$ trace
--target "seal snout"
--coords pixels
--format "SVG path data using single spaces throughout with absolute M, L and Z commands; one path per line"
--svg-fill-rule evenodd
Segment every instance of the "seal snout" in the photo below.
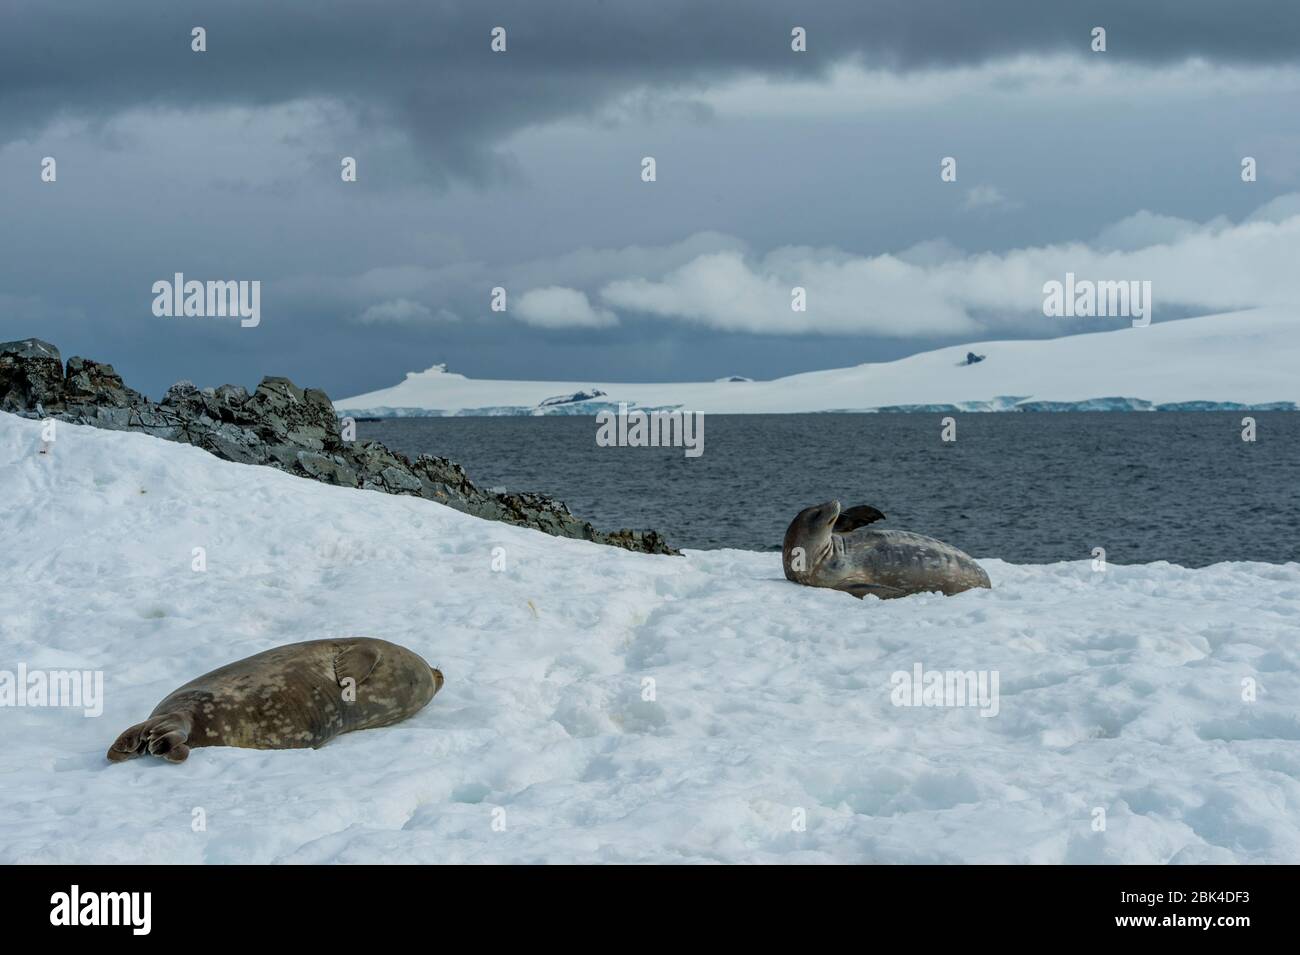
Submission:
M 434 682 L 435 690 L 434 689 L 435 694 L 441 690 L 445 682 L 443 673 L 437 668 L 430 667 Z
M 818 507 L 819 517 L 828 524 L 833 524 L 838 518 L 842 509 L 840 501 L 836 499 L 833 499 L 824 503 Z

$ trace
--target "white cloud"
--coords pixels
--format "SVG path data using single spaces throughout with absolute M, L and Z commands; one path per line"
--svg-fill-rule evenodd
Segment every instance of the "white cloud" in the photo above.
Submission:
M 1300 216 L 1300 193 L 1290 193 L 1276 197 L 1254 211 L 1245 221 L 1250 222 L 1266 222 L 1279 223 L 1296 216 Z
M 924 290 L 927 270 L 891 256 L 829 260 L 811 249 L 782 249 L 752 264 L 736 252 L 724 252 L 702 256 L 656 281 L 638 278 L 610 282 L 602 291 L 602 299 L 613 306 L 659 316 L 682 319 L 725 330 L 755 333 L 839 333 L 865 331 L 900 337 L 926 336 L 974 331 L 978 326 L 958 304 L 928 293 L 923 304 L 918 301 L 918 290 Z M 797 286 L 807 289 L 808 307 L 804 313 L 792 310 L 792 289 Z
M 632 245 L 611 249 L 581 248 L 561 255 L 528 261 L 510 267 L 508 273 L 509 285 L 528 288 L 550 285 L 574 287 L 589 287 L 626 273 L 658 274 L 687 263 L 702 254 L 725 250 L 747 250 L 747 244 L 734 237 L 717 232 L 703 231 L 676 242 L 658 246 Z
M 634 272 L 657 275 L 686 263 L 704 253 L 726 249 L 747 251 L 748 245 L 737 237 L 703 230 L 678 241 L 659 246 L 631 245 L 615 248 L 583 247 L 555 256 L 508 264 L 467 260 L 439 266 L 408 264 L 378 267 L 356 274 L 299 273 L 276 281 L 274 287 L 278 300 L 291 300 L 305 308 L 320 310 L 342 306 L 359 313 L 376 300 L 387 304 L 391 299 L 444 303 L 466 315 L 487 307 L 487 290 L 499 285 L 512 291 L 555 287 L 596 289 L 611 279 Z M 588 301 L 581 314 L 612 324 L 616 318 L 596 312 Z M 513 299 L 510 312 L 516 312 Z
M 557 286 L 530 289 L 519 298 L 512 310 L 525 323 L 544 328 L 593 327 L 606 327 L 616 324 L 617 319 L 613 312 L 606 309 L 593 308 L 586 294 L 575 289 Z
M 965 256 L 963 250 L 945 238 L 921 241 L 897 254 L 897 258 L 907 263 L 917 265 L 930 266 L 959 259 Z
M 1073 271 L 1078 279 L 1153 281 L 1154 320 L 1161 321 L 1162 309 L 1205 312 L 1300 302 L 1300 193 L 1276 197 L 1237 224 L 1221 217 L 1202 223 L 1141 209 L 1105 228 L 1090 240 L 988 253 L 968 253 L 942 238 L 881 255 L 862 255 L 835 248 L 788 246 L 758 255 L 740 238 L 704 232 L 667 245 L 579 249 L 564 255 L 502 267 L 473 262 L 435 268 L 412 266 L 375 269 L 357 276 L 300 277 L 284 292 L 363 304 L 382 300 L 361 313 L 365 323 L 454 320 L 418 302 L 445 302 L 457 309 L 482 307 L 482 290 L 501 283 L 513 291 L 507 316 L 541 328 L 600 328 L 619 324 L 618 312 L 752 334 L 864 334 L 903 338 L 981 334 L 992 329 L 1018 333 L 1042 328 L 1042 285 Z M 807 289 L 808 311 L 791 311 L 791 288 Z
M 404 298 L 399 298 L 372 305 L 364 310 L 357 319 L 362 324 L 415 325 L 458 321 L 459 317 L 445 308 L 435 313 L 426 305 Z
M 965 101 L 978 102 L 982 111 L 993 112 L 1007 104 L 1059 103 L 1064 96 L 1074 103 L 1089 102 L 1199 100 L 1213 96 L 1300 92 L 1300 70 L 1293 65 L 1227 65 L 1194 58 L 1178 63 L 1145 63 L 1093 55 L 1022 55 L 965 66 L 903 71 L 870 68 L 848 59 L 809 79 L 793 79 L 785 75 L 749 75 L 702 90 L 696 98 L 719 116 L 815 118 L 857 115 Z
M 1295 200 L 1280 197 L 1238 225 L 1219 218 L 1204 224 L 1141 212 L 1105 229 L 1094 244 L 1081 242 L 966 255 L 943 243 L 915 247 L 899 255 L 855 256 L 836 250 L 786 247 L 754 260 L 735 250 L 705 254 L 658 277 L 634 276 L 607 283 L 599 293 L 604 303 L 622 310 L 696 323 L 723 330 L 756 333 L 870 334 L 906 338 L 976 332 L 987 328 L 1047 321 L 1042 312 L 1043 284 L 1073 272 L 1078 279 L 1151 281 L 1156 321 L 1162 305 L 1216 311 L 1267 305 L 1300 303 L 1300 211 Z M 807 289 L 807 312 L 792 311 L 791 291 L 796 285 Z
M 1136 213 L 1106 227 L 1096 236 L 1095 243 L 1101 249 L 1110 250 L 1131 251 L 1157 245 L 1168 244 L 1211 227 L 1214 223 L 1201 224 L 1191 220 L 1141 210 Z M 1230 225 L 1224 218 L 1216 221 L 1220 227 Z
M 981 184 L 968 190 L 962 205 L 963 209 L 969 211 L 982 209 L 1005 208 L 1016 208 L 1019 204 L 1012 201 L 996 186 Z

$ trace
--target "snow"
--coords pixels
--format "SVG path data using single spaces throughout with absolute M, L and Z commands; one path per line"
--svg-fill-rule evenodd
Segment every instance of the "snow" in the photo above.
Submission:
M 222 462 L 198 449 L 134 434 L 60 425 L 50 454 L 40 455 L 40 424 L 0 413 L 1 668 L 102 669 L 106 697 L 100 718 L 61 708 L 5 708 L 0 780 L 0 862 L 1035 862 L 1300 862 L 1300 564 L 1225 563 L 1193 571 L 1162 563 L 1092 570 L 1088 560 L 1035 567 L 984 559 L 993 590 L 882 602 L 788 584 L 775 553 L 691 552 L 684 557 L 645 556 L 480 520 L 420 499 L 324 486 L 269 469 Z M 405 724 L 343 736 L 315 752 L 199 748 L 180 766 L 149 758 L 109 765 L 105 748 L 173 688 L 213 667 L 283 643 L 349 634 L 378 636 L 409 646 L 447 674 L 443 693 Z M 891 674 L 927 668 L 997 671 L 1001 690 L 996 717 L 971 708 L 897 707 L 891 701 Z M 192 571 L 193 547 L 206 547 L 207 572 Z M 1245 678 L 1258 682 L 1258 700 L 1242 701 Z M 491 570 L 495 547 L 504 548 L 505 571 Z
M 678 407 L 704 413 L 774 413 L 945 406 L 966 411 L 1011 410 L 1025 402 L 1089 403 L 1086 409 L 1143 410 L 1164 404 L 1195 402 L 1226 405 L 1300 404 L 1300 308 L 1272 307 L 1044 340 L 989 341 L 952 346 L 889 362 L 795 375 L 770 381 L 633 384 L 623 383 L 479 380 L 448 372 L 443 365 L 410 374 L 397 386 L 336 401 L 339 412 L 360 416 L 393 416 L 431 414 L 536 414 L 541 401 L 558 393 L 598 390 L 606 395 L 600 403 L 569 404 L 556 411 L 591 414 L 603 409 L 616 410 L 619 402 L 646 408 Z M 987 357 L 975 365 L 964 364 L 970 350 Z

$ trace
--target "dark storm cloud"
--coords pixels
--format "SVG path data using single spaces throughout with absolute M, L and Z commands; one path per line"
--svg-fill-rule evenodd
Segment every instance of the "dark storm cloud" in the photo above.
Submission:
M 611 96 L 643 84 L 689 86 L 740 71 L 813 74 L 845 56 L 860 54 L 870 63 L 898 69 L 974 62 L 1009 53 L 1086 50 L 1093 25 L 1109 27 L 1109 57 L 1155 62 L 1195 55 L 1227 61 L 1281 61 L 1300 57 L 1300 4 L 1259 0 L 1124 0 L 1068 4 L 1029 0 L 973 3 L 954 0 L 820 0 L 815 4 L 758 0 L 530 1 L 512 3 L 397 0 L 362 2 L 232 0 L 221 4 L 26 0 L 7 0 L 0 19 L 0 142 L 30 134 L 55 116 L 102 117 L 136 106 L 264 105 L 317 95 L 351 104 L 365 124 L 405 129 L 426 159 L 421 178 L 434 182 L 453 176 L 482 181 L 502 166 L 491 145 L 520 126 L 590 109 Z M 796 23 L 809 31 L 809 55 L 791 56 L 788 31 Z M 509 52 L 504 56 L 489 52 L 489 30 L 499 24 L 509 31 Z M 189 51 L 190 28 L 207 28 L 209 52 L 200 56 Z

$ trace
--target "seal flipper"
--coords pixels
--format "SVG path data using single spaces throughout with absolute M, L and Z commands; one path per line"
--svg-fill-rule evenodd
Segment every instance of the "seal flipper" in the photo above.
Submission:
M 336 655 L 334 663 L 334 672 L 338 685 L 345 686 L 344 680 L 350 679 L 353 687 L 358 686 L 366 680 L 380 660 L 380 652 L 374 646 L 353 644 L 345 648 Z
M 174 730 L 153 737 L 148 746 L 150 754 L 160 757 L 174 763 L 184 762 L 189 754 L 189 748 L 186 744 L 188 737 L 182 732 Z
M 190 722 L 183 713 L 165 713 L 130 727 L 120 735 L 106 754 L 109 761 L 117 762 L 148 754 L 158 756 L 172 762 L 181 763 L 190 755 L 187 744 Z
M 885 519 L 885 515 L 876 508 L 866 505 L 860 505 L 843 510 L 837 518 L 833 527 L 833 532 L 843 534 L 877 521 Z
M 881 599 L 888 599 L 906 596 L 908 591 L 897 588 L 879 584 L 855 583 L 847 583 L 835 588 L 847 592 L 860 599 L 868 595 L 873 595 Z

